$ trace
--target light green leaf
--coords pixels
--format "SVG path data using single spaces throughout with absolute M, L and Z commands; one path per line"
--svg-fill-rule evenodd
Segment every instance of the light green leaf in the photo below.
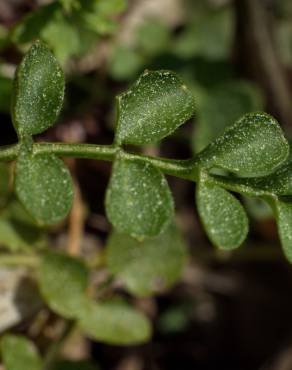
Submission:
M 52 53 L 43 43 L 36 42 L 25 56 L 17 70 L 15 78 L 12 109 L 13 124 L 19 136 L 23 137 L 37 134 L 44 131 L 54 124 L 62 107 L 64 95 L 64 76 L 61 68 Z
M 209 238 L 214 245 L 220 248 L 228 250 L 236 248 L 242 244 L 246 237 L 248 232 L 248 220 L 245 212 L 239 201 L 230 193 L 224 189 L 215 185 L 210 184 L 202 179 L 197 186 L 196 198 L 199 215 L 205 230 Z
M 144 161 L 139 161 L 122 158 L 117 158 L 114 164 L 111 179 L 107 190 L 106 199 L 106 210 L 108 218 L 118 230 L 140 239 L 149 236 L 156 236 L 165 229 L 170 222 L 174 214 L 174 209 L 173 200 L 165 177 L 152 165 Z
M 145 71 L 131 89 L 118 97 L 118 103 L 119 113 L 116 137 L 117 143 L 137 144 L 137 145 L 156 142 L 169 135 L 185 122 L 193 116 L 195 105 L 193 95 L 178 77 L 177 75 L 169 71 Z
M 3 362 L 6 370 L 42 370 L 42 361 L 33 343 L 26 339 L 25 337 L 8 334 L 2 338 L 1 343 L 1 353 Z
M 109 67 L 109 71 L 111 75 L 114 79 L 121 80 L 128 80 L 132 78 L 137 75 L 140 70 L 142 70 L 142 66 L 144 65 L 144 61 L 143 56 L 136 51 L 121 45 L 117 45 L 113 51 L 110 61 Z
M 80 40 L 80 30 L 79 25 L 77 26 L 69 18 L 64 16 L 64 15 L 60 8 L 59 10 L 54 12 L 51 17 L 49 21 L 46 25 L 41 32 L 40 36 L 44 42 L 46 42 L 52 49 L 54 54 L 58 60 L 62 65 L 65 65 L 68 59 L 71 57 L 81 54 L 84 47 L 85 47 L 86 43 L 84 40 Z
M 27 45 L 40 36 L 41 32 L 47 25 L 50 22 L 56 11 L 60 10 L 62 8 L 58 2 L 55 2 L 47 5 L 42 6 L 31 12 L 21 19 L 11 31 L 11 39 L 15 44 L 20 45 Z
M 166 50 L 169 45 L 170 39 L 170 33 L 171 35 L 170 29 L 167 25 L 158 19 L 150 19 L 143 22 L 137 29 L 136 44 L 139 49 L 144 52 L 142 53 L 150 56 L 154 56 L 157 54 L 161 53 Z
M 201 57 L 206 58 L 203 60 L 229 60 L 232 48 L 234 29 L 234 14 L 231 7 L 226 6 L 219 9 L 212 10 L 207 2 L 201 2 L 202 6 L 196 2 L 192 2 L 196 6 L 189 11 L 192 18 L 186 25 L 185 29 L 180 33 L 172 47 L 174 53 L 183 58 L 188 58 Z
M 55 224 L 64 219 L 70 210 L 73 199 L 73 186 L 71 177 L 69 171 L 61 160 L 54 155 L 38 154 L 35 155 L 31 154 L 24 149 L 19 155 L 16 166 L 16 192 L 19 199 L 30 214 L 42 225 L 48 225 Z
M 292 263 L 292 203 L 287 202 L 283 200 L 284 201 L 278 200 L 274 200 L 274 209 L 278 227 L 278 230 L 283 250 L 284 253 L 288 261 Z
M 201 165 L 206 168 L 217 167 L 233 172 L 241 176 L 261 176 L 269 174 L 287 158 L 289 151 L 289 146 L 277 121 L 267 113 L 250 113 L 245 115 L 229 128 L 218 138 L 207 147 L 204 151 L 200 153 Z
M 146 296 L 160 291 L 169 287 L 179 279 L 186 260 L 186 247 L 180 234 L 176 228 L 171 226 L 162 234 L 154 239 L 150 239 L 140 242 L 126 235 L 115 232 L 110 236 L 107 244 L 106 259 L 108 268 L 113 274 L 118 276 L 123 282 L 130 292 L 139 296 Z
M 66 12 L 70 12 L 75 9 L 77 10 L 80 9 L 81 4 L 80 4 L 79 0 L 59 0 L 61 4 Z
M 141 313 L 124 302 L 114 300 L 97 303 L 90 301 L 86 304 L 86 309 L 79 318 L 79 326 L 88 336 L 95 340 L 114 345 L 127 345 L 140 344 L 148 341 L 151 335 L 151 325 L 148 319 Z
M 88 282 L 88 269 L 81 260 L 69 256 L 65 254 L 51 252 L 46 254 L 43 258 L 39 268 L 39 284 L 41 293 L 51 309 L 57 313 L 68 318 L 75 318 L 84 308 L 86 298 L 85 297 L 85 292 Z

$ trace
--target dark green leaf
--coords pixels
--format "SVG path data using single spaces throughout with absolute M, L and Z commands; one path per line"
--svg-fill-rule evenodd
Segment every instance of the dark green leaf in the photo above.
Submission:
M 4 365 L 6 370 L 42 370 L 42 361 L 33 343 L 28 340 L 24 337 L 7 334 L 2 338 L 1 343 L 1 352 Z
M 215 185 L 209 184 L 203 179 L 198 183 L 196 196 L 198 211 L 204 228 L 212 243 L 220 248 L 228 250 L 236 248 L 242 244 L 246 237 L 248 232 L 248 220 L 245 212 L 241 204 L 234 196 L 224 189 Z
M 292 195 L 292 159 L 284 163 L 283 165 L 270 175 L 266 176 L 262 178 L 254 179 L 252 180 L 253 186 L 257 189 L 263 190 L 276 195 Z
M 180 234 L 176 228 L 171 226 L 162 234 L 154 239 L 150 239 L 140 242 L 126 235 L 114 232 L 110 237 L 107 244 L 107 251 L 106 255 L 107 265 L 110 271 L 121 279 L 129 291 L 139 296 L 146 296 L 162 290 L 169 287 L 179 279 L 186 260 L 186 247 Z
M 9 201 L 9 202 L 1 214 L 0 221 L 0 245 L 5 247 L 13 251 L 30 251 L 33 249 L 43 246 L 45 243 L 45 239 L 43 231 L 36 224 L 29 214 L 25 210 L 23 206 L 17 201 L 13 199 Z
M 283 250 L 284 253 L 288 261 L 292 263 L 292 204 L 284 201 L 277 200 L 273 202 L 276 215 L 276 218 L 278 226 L 278 230 Z
M 289 146 L 277 121 L 272 117 L 265 113 L 251 113 L 245 115 L 229 128 L 200 154 L 202 166 L 207 168 L 216 167 L 231 171 L 242 176 L 262 176 L 270 173 L 287 158 L 289 151 Z
M 126 345 L 139 344 L 148 341 L 151 335 L 151 326 L 149 320 L 141 313 L 125 303 L 124 302 L 112 300 L 110 301 L 100 303 L 96 303 L 89 301 L 83 314 L 79 319 L 79 326 L 88 336 L 95 340 L 110 344 L 119 345 Z
M 54 155 L 39 154 L 33 155 L 24 150 L 19 156 L 16 166 L 16 192 L 20 200 L 30 214 L 42 225 L 48 225 L 57 223 L 66 217 L 70 210 L 73 198 L 73 186 L 71 177 L 69 171 L 65 166 L 63 162 Z
M 222 83 L 214 88 L 210 88 L 205 90 L 201 89 L 200 99 L 198 99 L 198 91 L 195 95 L 197 98 L 197 109 L 195 130 L 193 140 L 194 151 L 198 152 L 205 148 L 207 145 L 223 133 L 226 128 L 232 124 L 244 114 L 250 112 L 261 110 L 263 106 L 262 96 L 255 86 L 246 81 L 238 81 L 234 82 Z
M 42 43 L 36 42 L 25 56 L 18 68 L 16 73 L 14 89 L 12 109 L 13 123 L 18 135 L 22 137 L 33 135 L 43 132 L 55 123 L 62 106 L 64 95 L 64 76 L 61 68 L 50 50 Z
M 134 237 L 141 238 L 149 236 L 155 236 L 164 230 L 171 220 L 174 213 L 174 207 L 172 197 L 165 177 L 152 165 L 144 161 L 137 161 L 124 158 L 117 158 L 114 164 L 111 179 L 107 190 L 106 199 L 106 210 L 109 219 L 118 230 L 126 233 Z
M 166 71 L 145 71 L 131 89 L 118 97 L 119 111 L 118 123 L 116 135 L 116 141 L 119 143 L 138 144 L 136 145 L 156 142 L 169 135 L 185 122 L 193 115 L 195 106 L 194 99 L 192 94 L 174 72 Z
M 43 258 L 39 270 L 39 284 L 41 292 L 45 300 L 51 309 L 57 313 L 68 318 L 75 318 L 84 309 L 85 301 L 85 292 L 88 282 L 88 270 L 82 261 L 64 254 L 51 252 L 46 254 Z

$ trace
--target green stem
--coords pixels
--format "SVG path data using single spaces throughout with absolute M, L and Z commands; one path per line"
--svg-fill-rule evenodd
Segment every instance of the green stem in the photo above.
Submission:
M 163 158 L 147 156 L 133 153 L 125 152 L 120 148 L 114 145 L 77 144 L 65 143 L 34 143 L 32 148 L 33 154 L 54 154 L 58 156 L 65 157 L 83 158 L 90 159 L 110 161 L 114 161 L 118 153 L 125 158 L 145 161 L 152 164 L 166 174 L 191 180 L 196 181 L 197 175 L 196 161 L 194 159 L 180 160 L 175 160 Z M 14 160 L 17 158 L 19 150 L 19 144 L 8 146 L 0 148 L 0 161 L 9 161 Z
M 33 154 L 54 154 L 61 157 L 70 157 L 109 161 L 114 161 L 117 156 L 131 160 L 147 162 L 153 165 L 163 173 L 169 175 L 197 182 L 199 177 L 199 170 L 202 160 L 200 155 L 190 159 L 181 160 L 177 160 L 165 158 L 148 156 L 140 154 L 127 152 L 115 145 L 76 144 L 68 143 L 33 143 L 32 148 Z M 256 196 L 264 196 L 268 194 L 262 190 L 257 190 L 256 183 L 257 179 L 248 179 L 225 176 L 218 176 L 209 174 L 209 181 L 226 189 L 247 195 Z M 5 146 L 0 148 L 0 161 L 11 161 L 17 158 L 19 150 L 19 144 L 15 144 L 10 146 Z

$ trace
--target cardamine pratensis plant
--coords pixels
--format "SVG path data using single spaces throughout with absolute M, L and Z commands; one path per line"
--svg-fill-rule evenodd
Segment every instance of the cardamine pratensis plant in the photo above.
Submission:
M 248 219 L 241 203 L 232 193 L 260 198 L 269 204 L 274 212 L 283 249 L 288 260 L 292 263 L 292 162 L 289 156 L 289 145 L 277 121 L 267 113 L 257 112 L 244 115 L 195 157 L 184 160 L 178 160 L 147 156 L 127 151 L 125 146 L 155 143 L 168 136 L 193 116 L 195 108 L 194 96 L 175 73 L 168 71 L 145 71 L 128 91 L 117 97 L 117 120 L 113 145 L 78 144 L 34 142 L 33 136 L 42 133 L 54 124 L 62 107 L 64 95 L 64 75 L 54 56 L 44 44 L 36 42 L 27 53 L 18 68 L 15 77 L 12 106 L 12 121 L 18 136 L 18 143 L 0 148 L 0 161 L 16 161 L 15 172 L 15 191 L 18 198 L 30 215 L 41 225 L 52 225 L 64 219 L 70 210 L 73 197 L 72 179 L 64 163 L 59 157 L 87 158 L 113 162 L 111 178 L 107 189 L 105 203 L 107 216 L 116 230 L 110 238 L 108 249 L 108 266 L 113 274 L 121 273 L 128 288 L 133 294 L 142 295 L 151 294 L 151 272 L 155 269 L 165 276 L 165 284 L 169 285 L 177 278 L 184 258 L 181 240 L 173 228 L 174 202 L 165 175 L 174 176 L 197 183 L 195 196 L 198 212 L 203 226 L 210 240 L 216 247 L 229 250 L 239 247 L 244 241 L 248 232 Z M 95 302 L 87 293 L 89 269 L 83 261 L 55 251 L 46 251 L 42 256 L 38 269 L 38 281 L 42 295 L 51 309 L 68 320 L 75 320 L 85 333 L 95 339 L 114 344 L 129 344 L 142 342 L 149 338 L 151 331 L 150 324 L 145 316 L 124 302 L 117 300 Z M 9 363 L 9 349 L 19 345 L 23 350 L 27 343 L 8 335 L 2 343 L 2 352 Z M 134 264 L 132 249 L 141 259 L 144 255 L 148 258 L 143 276 L 139 261 Z M 162 250 L 162 240 L 166 240 L 167 250 Z M 224 175 L 218 175 L 218 169 L 223 170 Z

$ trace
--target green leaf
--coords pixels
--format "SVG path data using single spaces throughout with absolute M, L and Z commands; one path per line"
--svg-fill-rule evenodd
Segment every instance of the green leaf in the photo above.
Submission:
M 106 196 L 106 210 L 108 218 L 117 229 L 139 239 L 149 236 L 156 236 L 165 229 L 170 222 L 174 214 L 174 209 L 173 200 L 166 180 L 159 170 L 149 163 L 142 161 L 132 160 L 124 158 L 117 158 L 114 163 L 112 174 Z
M 86 47 L 86 42 L 83 40 L 81 40 L 80 33 L 80 28 L 74 24 L 70 18 L 64 16 L 63 12 L 60 9 L 51 15 L 50 21 L 46 25 L 41 32 L 40 36 L 42 40 L 48 44 L 52 49 L 54 54 L 58 60 L 62 65 L 65 65 L 68 59 L 71 57 L 81 54 L 84 47 Z
M 1 343 L 1 349 L 2 359 L 6 370 L 42 370 L 42 361 L 33 343 L 26 339 L 25 337 L 8 334 L 2 338 Z
M 136 51 L 124 46 L 117 45 L 113 51 L 110 61 L 109 67 L 109 71 L 112 77 L 117 80 L 129 80 L 133 78 L 137 75 L 140 70 L 143 70 L 142 66 L 144 65 L 144 60 L 143 56 Z
M 21 151 L 16 164 L 16 192 L 19 199 L 30 214 L 42 225 L 48 225 L 55 224 L 64 219 L 70 210 L 73 199 L 73 186 L 71 177 L 69 171 L 65 166 L 62 160 L 53 155 L 41 154 L 32 155 L 25 149 Z
M 1 246 L 9 249 L 14 252 L 19 251 L 32 251 L 32 249 L 38 248 L 44 246 L 45 242 L 45 236 L 43 231 L 39 228 L 31 217 L 26 211 L 20 202 L 12 198 L 1 213 L 0 220 L 0 244 Z
M 57 11 L 61 8 L 59 2 L 56 2 L 40 7 L 34 11 L 33 11 L 21 19 L 11 31 L 11 40 L 18 45 L 26 45 L 28 44 L 40 36 L 41 32 L 51 20 L 55 13 Z
M 251 183 L 255 189 L 259 189 L 276 195 L 292 195 L 292 160 L 290 159 L 286 162 L 270 175 L 260 178 L 256 179 L 252 179 Z
M 69 256 L 65 254 L 51 252 L 46 254 L 43 258 L 39 268 L 39 284 L 41 293 L 51 309 L 57 313 L 68 318 L 76 318 L 84 308 L 85 302 L 85 293 L 88 283 L 88 269 L 81 260 Z
M 169 47 L 170 39 L 170 31 L 169 27 L 158 19 L 150 19 L 143 22 L 137 29 L 136 44 L 140 50 L 142 50 L 144 55 L 150 56 L 154 56 L 160 53 L 160 54 L 164 51 Z
M 214 245 L 220 248 L 228 250 L 236 248 L 242 244 L 246 237 L 248 232 L 248 220 L 245 212 L 241 204 L 234 196 L 224 189 L 215 185 L 210 184 L 202 179 L 197 186 L 196 198 L 199 215 L 205 230 L 209 238 Z
M 292 203 L 287 202 L 283 200 L 283 201 L 277 199 L 273 201 L 274 205 L 274 209 L 278 227 L 278 230 L 283 250 L 284 253 L 288 261 L 292 263 Z
M 254 176 L 261 176 L 269 174 L 287 158 L 289 151 L 289 146 L 277 121 L 267 113 L 250 113 L 245 115 L 229 128 L 218 138 L 207 147 L 204 151 L 199 154 L 201 161 L 201 165 L 206 168 L 217 167 L 233 172 L 241 176 L 251 177 Z
M 178 77 L 177 75 L 169 71 L 145 71 L 131 89 L 118 97 L 118 103 L 119 113 L 116 140 L 119 144 L 124 143 L 137 145 L 156 142 L 169 135 L 185 122 L 193 116 L 195 105 L 193 95 Z
M 195 4 L 195 8 L 189 10 L 189 12 L 192 18 L 186 25 L 184 29 L 179 35 L 172 46 L 173 51 L 180 57 L 185 58 L 203 57 L 207 60 L 229 60 L 232 48 L 234 29 L 234 14 L 232 11 L 231 7 L 222 7 L 211 10 L 209 4 L 206 6 L 207 2 L 201 2 L 203 6 L 193 2 Z
M 144 315 L 127 304 L 120 301 L 112 300 L 99 303 L 89 301 L 82 315 L 79 319 L 79 326 L 88 336 L 95 340 L 114 345 L 127 345 L 140 344 L 148 341 L 151 335 L 151 326 L 149 320 Z
M 110 236 L 107 244 L 106 259 L 108 268 L 112 273 L 120 278 L 130 292 L 139 296 L 146 296 L 160 291 L 169 287 L 179 279 L 186 260 L 186 247 L 180 234 L 176 228 L 171 226 L 162 234 L 154 239 L 150 239 L 140 242 L 126 235 L 115 232 Z
M 19 136 L 23 137 L 38 134 L 44 131 L 54 124 L 62 107 L 64 95 L 64 76 L 62 70 L 57 61 L 49 49 L 42 43 L 36 42 L 25 56 L 17 70 L 15 78 L 12 108 L 13 124 Z
M 201 99 L 195 94 L 197 98 L 197 106 L 196 123 L 194 132 L 193 143 L 194 151 L 198 152 L 205 148 L 207 145 L 223 133 L 226 128 L 232 124 L 244 114 L 262 109 L 263 105 L 262 97 L 256 86 L 246 81 L 238 81 L 234 82 L 227 82 L 214 86 L 216 87 L 203 90 L 201 89 Z

